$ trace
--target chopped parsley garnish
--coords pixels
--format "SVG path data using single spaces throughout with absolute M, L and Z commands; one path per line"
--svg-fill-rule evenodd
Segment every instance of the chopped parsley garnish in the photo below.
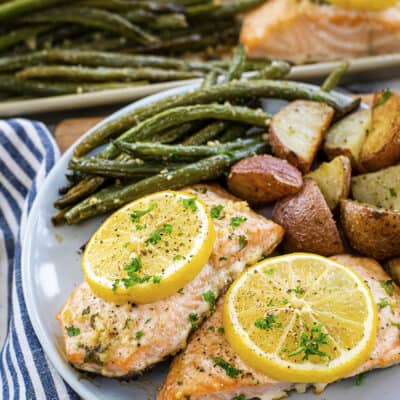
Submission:
M 148 318 L 145 322 L 145 324 L 148 324 L 151 320 L 151 318 Z
M 234 397 L 230 400 L 246 400 L 246 398 L 244 394 L 240 394 L 240 395 Z
M 271 298 L 267 304 L 268 307 L 270 307 L 274 306 L 273 298 L 272 300 Z
M 222 358 L 220 357 L 214 357 L 211 359 L 214 363 L 214 366 L 218 366 L 225 370 L 226 374 L 230 377 L 234 378 L 239 376 L 239 375 L 242 371 L 234 367 L 229 363 Z
M 276 322 L 277 320 L 275 315 L 273 314 L 267 314 L 267 316 L 263 318 L 260 318 L 255 321 L 255 326 L 260 329 L 269 331 L 273 329 L 274 325 L 280 328 L 282 327 L 282 323 L 278 323 Z
M 400 322 L 395 322 L 391 321 L 391 325 L 394 326 L 395 326 L 400 329 Z
M 214 293 L 211 290 L 206 292 L 203 295 L 203 299 L 208 303 L 210 307 L 210 311 L 212 312 L 215 310 L 215 306 L 216 298 Z
M 177 292 L 178 294 L 183 295 L 184 295 L 184 293 L 183 288 L 180 288 Z
M 79 328 L 77 328 L 72 325 L 68 327 L 65 327 L 67 331 L 68 336 L 71 337 L 77 336 L 81 333 Z
M 182 202 L 185 209 L 186 209 L 190 208 L 193 212 L 197 211 L 198 208 L 196 202 L 197 198 L 195 197 L 193 198 L 183 199 Z
M 303 332 L 301 336 L 300 346 L 294 351 L 288 354 L 289 357 L 295 356 L 299 354 L 304 353 L 302 360 L 309 360 L 310 355 L 315 355 L 321 357 L 329 357 L 326 353 L 320 350 L 320 346 L 323 345 L 328 344 L 329 340 L 329 335 L 323 332 L 322 329 L 323 328 L 321 324 L 319 324 L 312 327 L 311 330 L 306 326 L 306 330 L 310 333 Z
M 225 256 L 221 256 L 219 259 L 219 261 L 226 261 L 227 259 L 227 257 Z
M 213 331 L 214 332 L 215 331 L 215 327 L 213 326 L 209 326 L 208 329 L 209 331 Z
M 120 279 L 116 279 L 113 283 L 112 286 L 112 290 L 114 293 L 117 289 L 119 285 L 120 281 Z
M 264 272 L 268 275 L 272 275 L 274 273 L 274 269 L 270 268 L 272 269 L 269 269 L 265 271 Z
M 210 214 L 213 219 L 219 219 L 222 211 L 224 208 L 224 206 L 222 205 L 214 205 L 211 207 Z
M 185 257 L 179 254 L 178 254 L 173 257 L 173 261 L 175 261 L 184 260 L 185 258 Z
M 199 328 L 198 319 L 198 314 L 194 313 L 190 313 L 189 316 L 189 320 L 192 326 L 192 330 L 194 331 L 198 329 Z
M 162 277 L 158 275 L 153 275 L 155 276 L 152 276 L 153 283 L 158 284 L 161 282 L 162 278 Z
M 239 251 L 243 250 L 247 245 L 248 243 L 247 237 L 244 235 L 239 235 Z
M 365 373 L 361 373 L 356 376 L 355 384 L 358 386 L 360 386 L 362 383 L 365 377 Z
M 140 219 L 143 216 L 149 213 L 157 207 L 157 205 L 156 203 L 152 203 L 146 210 L 135 210 L 131 213 L 130 217 L 132 222 L 137 223 Z
M 393 295 L 393 285 L 392 287 L 393 280 L 387 280 L 385 281 L 380 281 L 380 283 L 381 287 L 385 290 L 388 295 L 392 297 Z
M 136 332 L 135 335 L 135 339 L 138 341 L 142 338 L 144 334 L 143 330 L 140 330 Z
M 395 189 L 396 188 L 389 188 L 389 192 L 391 197 L 397 197 L 397 193 Z
M 380 309 L 382 309 L 390 305 L 390 304 L 387 299 L 383 298 L 377 303 L 377 304 Z
M 225 331 L 223 327 L 219 327 L 217 330 L 218 333 L 223 334 Z
M 391 97 L 392 93 L 390 89 L 385 89 L 382 93 L 378 101 L 374 106 L 374 108 L 384 104 L 387 100 Z
M 163 226 L 157 229 L 153 232 L 150 235 L 148 239 L 146 239 L 145 243 L 146 245 L 153 244 L 157 244 L 161 241 L 162 235 L 167 234 L 171 234 L 172 232 L 172 225 L 168 224 L 164 224 Z
M 300 295 L 301 295 L 305 293 L 305 290 L 299 286 L 298 285 L 295 289 L 291 289 L 291 292 L 292 290 L 295 294 Z
M 235 228 L 239 227 L 242 223 L 246 221 L 247 219 L 246 217 L 238 216 L 236 217 L 232 217 L 230 222 L 230 226 L 234 228 Z
M 176 381 L 177 385 L 181 386 L 182 384 L 183 386 L 183 381 L 177 381 L 177 383 Z
M 283 305 L 285 305 L 289 303 L 289 300 L 284 298 L 285 299 L 282 299 L 280 303 Z
M 82 315 L 85 315 L 90 314 L 90 306 L 86 307 L 82 312 Z

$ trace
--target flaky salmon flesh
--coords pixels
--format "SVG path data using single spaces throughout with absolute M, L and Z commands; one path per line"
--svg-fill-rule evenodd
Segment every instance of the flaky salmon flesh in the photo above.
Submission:
M 111 377 L 119 377 L 137 374 L 149 367 L 184 348 L 193 326 L 199 325 L 213 307 L 212 297 L 217 298 L 244 269 L 248 265 L 253 264 L 273 251 L 283 237 L 283 229 L 271 221 L 251 211 L 246 203 L 238 200 L 216 185 L 198 185 L 184 190 L 192 193 L 200 199 L 210 208 L 214 205 L 223 205 L 223 209 L 220 219 L 214 219 L 216 234 L 216 241 L 210 258 L 196 278 L 175 294 L 158 302 L 140 305 L 128 303 L 120 306 L 105 301 L 93 294 L 87 283 L 83 283 L 74 290 L 61 310 L 57 318 L 63 333 L 66 355 L 70 363 L 79 369 Z M 244 217 L 244 222 L 234 229 L 230 226 L 231 217 Z M 69 336 L 67 328 L 71 326 L 79 330 L 79 334 Z M 206 296 L 207 302 L 202 295 L 213 292 L 211 296 Z
M 313 62 L 346 59 L 372 55 L 400 53 L 400 5 L 381 12 L 368 12 L 345 9 L 327 4 L 322 5 L 314 3 L 309 0 L 270 0 L 247 14 L 244 18 L 241 32 L 240 41 L 245 45 L 249 58 L 261 58 L 265 57 L 282 59 L 297 63 Z
M 317 392 L 321 392 L 326 385 L 317 383 L 299 384 L 277 381 L 247 366 L 232 349 L 226 340 L 221 330 L 222 322 L 223 299 L 221 299 L 214 314 L 210 317 L 192 337 L 185 351 L 174 359 L 164 385 L 156 400 L 177 400 L 181 399 L 200 400 L 230 400 L 234 397 L 242 395 L 247 399 L 257 397 L 263 400 L 279 399 L 285 397 L 289 391 L 294 390 L 301 392 L 305 391 L 307 387 L 313 385 Z M 379 323 L 374 350 L 367 361 L 351 374 L 351 376 L 376 368 L 383 368 L 400 362 L 400 330 L 395 324 L 400 322 L 400 289 L 393 284 L 393 295 L 390 299 L 390 305 L 379 309 Z M 380 282 L 390 279 L 383 269 L 376 261 L 366 258 L 359 258 L 348 255 L 340 255 L 331 257 L 339 262 L 352 268 L 366 281 L 377 303 L 388 295 Z M 235 368 L 242 372 L 237 378 L 230 378 L 223 369 L 213 363 L 212 357 L 220 357 L 228 362 Z

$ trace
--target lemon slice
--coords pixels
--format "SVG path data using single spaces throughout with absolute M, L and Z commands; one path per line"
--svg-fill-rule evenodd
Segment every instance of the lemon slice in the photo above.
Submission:
M 336 5 L 340 7 L 359 10 L 366 11 L 381 11 L 395 5 L 399 0 L 330 0 L 331 3 Z
M 86 247 L 82 261 L 83 272 L 87 281 L 94 293 L 108 301 L 123 303 L 130 301 L 137 303 L 150 303 L 169 296 L 189 282 L 198 274 L 210 256 L 215 239 L 214 227 L 205 204 L 193 195 L 183 192 L 164 191 L 150 195 L 130 203 L 110 216 L 93 235 Z
M 246 271 L 237 279 L 228 292 L 224 308 L 224 326 L 227 339 L 231 346 L 248 365 L 278 380 L 297 382 L 331 382 L 349 374 L 368 358 L 373 348 L 377 326 L 377 313 L 375 303 L 369 289 L 360 276 L 349 268 L 326 258 L 311 254 L 295 253 L 265 260 Z

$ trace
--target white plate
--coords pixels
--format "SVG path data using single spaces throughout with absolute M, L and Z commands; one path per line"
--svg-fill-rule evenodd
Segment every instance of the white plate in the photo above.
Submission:
M 32 209 L 23 243 L 22 262 L 22 272 L 23 288 L 28 311 L 35 331 L 50 360 L 61 375 L 79 395 L 86 399 L 123 400 L 145 400 L 154 398 L 167 370 L 167 363 L 160 365 L 136 381 L 125 382 L 106 378 L 82 379 L 83 375 L 69 365 L 65 359 L 60 330 L 55 317 L 70 293 L 83 279 L 80 264 L 79 248 L 86 242 L 104 218 L 97 218 L 77 226 L 67 226 L 56 228 L 51 224 L 50 219 L 54 211 L 52 204 L 57 195 L 57 189 L 65 183 L 65 172 L 73 149 L 69 149 L 54 167 L 37 196 Z M 398 400 L 400 369 L 396 367 L 370 374 L 361 386 L 355 386 L 354 379 L 332 385 L 317 399 L 324 400 L 352 400 L 356 399 L 371 400 L 379 399 L 390 400 Z M 137 107 L 153 102 L 169 95 L 181 93 L 194 87 L 188 86 L 183 88 L 178 88 L 143 99 L 119 111 L 106 120 L 110 120 Z M 301 395 L 291 394 L 292 399 L 316 399 L 312 393 Z M 270 99 L 267 104 L 270 111 L 283 103 Z
M 75 94 L 38 98 L 26 100 L 0 102 L 0 117 L 18 116 L 38 113 L 54 111 L 62 111 L 89 107 L 127 102 L 168 89 L 182 86 L 198 82 L 198 80 L 183 80 L 171 82 L 152 84 L 142 86 L 109 90 L 91 93 Z M 400 54 L 394 54 L 392 55 L 363 57 L 349 61 L 350 65 L 349 70 L 346 75 L 346 80 L 354 76 L 357 81 L 362 78 L 365 80 L 368 76 L 374 80 L 388 78 L 395 76 L 400 66 Z M 325 62 L 293 67 L 289 79 L 302 81 L 320 79 L 328 75 L 338 64 L 338 62 Z

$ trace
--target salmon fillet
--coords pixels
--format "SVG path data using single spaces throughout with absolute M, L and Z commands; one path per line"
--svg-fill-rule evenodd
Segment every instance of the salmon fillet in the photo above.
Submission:
M 240 40 L 245 45 L 249 57 L 254 58 L 267 57 L 283 59 L 296 63 L 324 61 L 353 58 L 370 55 L 395 53 L 400 52 L 400 7 L 395 7 L 379 12 L 369 12 L 343 9 L 332 5 L 319 5 L 306 0 L 271 0 L 256 9 L 249 12 L 244 18 Z
M 210 291 L 217 298 L 247 265 L 254 263 L 264 256 L 271 253 L 280 242 L 283 235 L 283 228 L 276 224 L 251 211 L 246 203 L 238 200 L 216 185 L 198 185 L 186 190 L 204 201 L 209 208 L 215 205 L 224 205 L 220 219 L 215 219 L 216 241 L 210 259 L 196 278 L 175 294 L 160 301 L 143 305 L 127 304 L 120 306 L 105 301 L 92 293 L 86 282 L 82 284 L 74 290 L 57 316 L 63 335 L 67 358 L 76 368 L 111 377 L 127 376 L 136 374 L 184 348 L 192 327 L 201 323 L 213 307 L 209 297 L 207 302 L 202 295 Z M 235 229 L 230 226 L 231 217 L 242 216 L 246 220 Z M 69 336 L 71 326 L 79 330 L 79 334 Z M 246 236 L 247 244 L 243 247 L 240 236 Z
M 277 381 L 247 366 L 232 349 L 222 333 L 218 331 L 222 324 L 223 298 L 218 303 L 215 312 L 192 337 L 185 351 L 174 359 L 164 385 L 158 396 L 157 400 L 169 400 L 190 398 L 192 400 L 230 400 L 234 397 L 242 394 L 248 399 L 255 397 L 259 397 L 265 400 L 279 399 L 286 396 L 287 391 L 296 390 L 302 393 L 308 386 L 313 385 L 317 392 L 321 392 L 327 385 L 314 383 L 306 384 L 299 384 Z M 400 361 L 400 349 L 399 328 L 393 325 L 392 322 L 400 322 L 400 289 L 393 285 L 394 294 L 390 299 L 392 303 L 393 315 L 389 305 L 379 310 L 379 326 L 374 349 L 368 361 L 358 368 L 351 376 L 376 368 L 384 368 Z M 331 257 L 341 263 L 350 267 L 360 274 L 370 287 L 376 302 L 389 296 L 379 282 L 390 279 L 383 269 L 376 261 L 366 258 L 359 258 L 345 255 Z M 237 378 L 230 378 L 221 367 L 213 365 L 212 357 L 221 357 L 242 372 Z

